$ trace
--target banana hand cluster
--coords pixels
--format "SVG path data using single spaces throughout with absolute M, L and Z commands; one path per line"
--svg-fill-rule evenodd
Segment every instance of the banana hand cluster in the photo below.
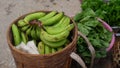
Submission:
M 18 20 L 18 22 L 17 23 L 12 25 L 12 31 L 14 39 L 14 43 L 16 46 L 20 44 L 22 42 L 26 43 L 25 44 L 30 40 L 35 40 L 36 42 L 36 44 L 38 48 L 38 50 L 40 54 L 44 54 L 55 53 L 55 52 L 60 50 L 64 48 L 62 47 L 65 47 L 68 42 L 68 38 L 70 34 L 70 31 L 74 28 L 74 24 L 72 23 L 71 22 L 69 17 L 63 14 L 65 13 L 62 12 L 53 11 L 49 12 L 46 13 L 44 12 L 40 12 L 32 13 L 27 15 L 22 19 Z
M 57 48 L 63 46 L 67 41 L 68 36 L 70 35 L 70 31 L 73 29 L 74 25 L 72 24 L 70 24 L 70 18 L 64 15 L 63 15 L 61 19 L 59 19 L 59 20 L 56 24 L 44 26 L 45 27 L 41 28 L 40 37 L 41 41 L 45 44 L 53 48 Z
M 54 52 L 59 51 L 63 49 L 63 47 L 55 48 L 50 47 L 46 45 L 41 41 L 38 43 L 38 50 L 39 54 L 47 54 L 56 53 Z

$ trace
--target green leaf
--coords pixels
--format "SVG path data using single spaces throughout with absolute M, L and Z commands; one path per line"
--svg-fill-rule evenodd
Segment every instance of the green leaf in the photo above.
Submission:
M 112 38 L 113 33 L 108 31 L 109 32 L 104 33 L 107 35 L 105 38 L 106 41 L 110 42 Z
M 106 57 L 106 53 L 108 53 L 104 50 L 102 51 L 96 51 L 96 58 L 102 58 Z
M 102 46 L 99 39 L 93 39 L 89 41 L 91 42 L 93 46 L 98 48 L 102 47 Z
M 79 31 L 83 33 L 84 35 L 88 35 L 89 34 L 89 30 L 85 28 L 87 27 L 86 26 L 80 23 L 78 23 L 78 27 Z
M 84 17 L 84 18 L 79 21 L 81 22 L 85 22 L 89 20 L 90 18 L 90 16 L 88 16 Z
M 110 0 L 107 2 L 102 1 L 104 0 L 83 0 L 82 5 L 81 6 L 83 11 L 84 11 L 89 8 L 90 8 L 94 11 L 95 11 L 97 17 L 99 17 L 105 21 L 111 26 L 120 26 L 120 21 L 119 23 L 120 17 L 120 0 Z M 89 11 L 88 12 L 89 14 Z
M 77 13 L 74 17 L 74 19 L 77 23 L 81 18 L 82 20 L 82 14 L 81 13 Z
M 90 20 L 84 23 L 84 25 L 91 27 L 95 27 L 101 22 L 96 21 L 98 20 L 91 19 Z
M 85 57 L 91 57 L 91 55 L 89 51 L 89 50 L 81 53 L 81 55 Z
M 90 8 L 88 8 L 82 12 L 83 16 L 84 17 L 88 16 L 93 17 L 97 16 L 96 15 L 94 11 Z
M 103 46 L 107 48 L 109 46 L 109 42 L 103 41 L 105 40 L 100 40 L 102 45 Z

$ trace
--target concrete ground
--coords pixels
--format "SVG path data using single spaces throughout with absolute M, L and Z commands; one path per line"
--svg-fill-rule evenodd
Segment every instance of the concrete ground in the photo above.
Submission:
M 9 48 L 7 42 L 6 38 L 6 34 L 8 27 L 11 23 L 12 22 L 17 18 L 22 15 L 33 11 L 44 10 L 51 10 L 64 11 L 66 15 L 70 16 L 71 17 L 72 17 L 78 12 L 82 9 L 80 9 L 80 4 L 79 0 L 0 0 L 0 68 L 16 68 L 15 63 L 14 65 L 14 61 Z

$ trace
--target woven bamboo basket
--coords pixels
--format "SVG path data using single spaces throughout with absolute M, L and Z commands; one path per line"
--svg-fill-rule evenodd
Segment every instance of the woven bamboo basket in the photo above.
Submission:
M 120 28 L 113 28 L 116 35 L 116 39 L 115 43 L 113 47 L 112 53 L 113 61 L 113 68 L 120 68 Z
M 75 27 L 74 28 L 71 32 L 71 37 L 72 41 L 63 49 L 60 51 L 55 52 L 57 53 L 49 54 L 42 55 L 36 54 L 29 54 L 22 52 L 15 48 L 13 44 L 13 40 L 11 30 L 11 26 L 13 23 L 17 23 L 18 20 L 24 18 L 26 15 L 31 14 L 29 13 L 27 14 L 26 14 L 20 17 L 11 23 L 11 24 L 8 29 L 7 34 L 7 38 L 8 44 L 9 46 L 15 61 L 17 68 L 70 68 L 71 62 L 70 54 L 73 52 L 75 52 L 76 48 L 77 36 L 77 27 L 74 21 L 71 19 L 71 23 L 74 23 Z M 42 11 L 47 13 L 50 11 Z M 35 12 L 30 12 L 33 13 Z M 38 10 L 37 12 L 39 12 Z
M 116 37 L 116 39 L 115 43 L 113 47 L 113 54 L 112 52 L 113 58 L 113 62 L 114 68 L 120 68 L 120 37 Z

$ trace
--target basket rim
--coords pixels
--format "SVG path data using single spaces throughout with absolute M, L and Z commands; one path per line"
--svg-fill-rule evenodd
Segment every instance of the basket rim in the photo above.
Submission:
M 37 12 L 43 12 L 47 13 L 51 11 L 34 11 L 32 12 L 31 12 L 24 14 L 21 16 L 20 16 L 16 19 L 10 24 L 8 29 L 7 30 L 7 43 L 9 46 L 10 47 L 17 52 L 23 55 L 36 56 L 53 56 L 59 54 L 63 52 L 68 48 L 70 48 L 71 45 L 72 47 L 73 42 L 74 44 L 77 39 L 77 35 L 78 37 L 77 33 L 78 31 L 77 26 L 73 19 L 70 17 L 71 20 L 74 25 L 74 30 L 73 28 L 74 32 L 74 37 L 73 35 L 74 38 L 72 40 L 66 47 L 59 51 L 54 52 L 56 53 L 44 54 L 31 54 L 23 52 L 15 48 L 15 46 L 11 43 L 10 38 L 10 30 L 11 32 L 10 28 L 11 30 L 11 25 L 16 22 L 20 19 L 25 17 L 26 15 Z M 58 12 L 58 11 L 57 10 L 57 12 Z M 67 16 L 67 15 L 66 14 L 66 16 Z M 68 15 L 68 17 L 69 17 L 69 16 Z

